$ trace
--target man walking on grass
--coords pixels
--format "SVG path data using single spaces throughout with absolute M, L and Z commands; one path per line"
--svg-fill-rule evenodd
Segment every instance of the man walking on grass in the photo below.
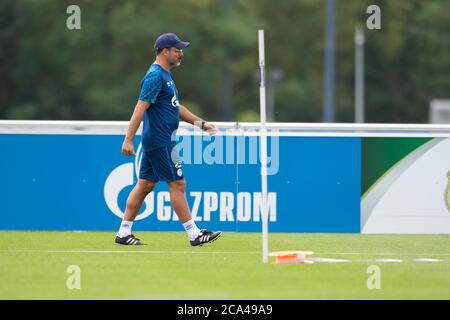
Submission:
M 144 121 L 143 125 L 142 140 L 143 154 L 140 169 L 138 182 L 131 192 L 127 200 L 125 214 L 115 239 L 116 243 L 126 245 L 143 245 L 140 239 L 136 238 L 131 232 L 133 222 L 145 198 L 153 189 L 158 181 L 165 181 L 169 188 L 171 204 L 187 233 L 192 246 L 201 245 L 218 239 L 222 233 L 221 231 L 200 230 L 192 218 L 190 210 L 186 200 L 185 189 L 186 183 L 183 175 L 181 161 L 175 146 L 174 134 L 178 127 L 180 119 L 197 126 L 211 134 L 217 133 L 217 129 L 214 125 L 205 121 L 192 113 L 184 106 L 179 103 L 178 92 L 170 72 L 172 68 L 180 65 L 183 57 L 183 50 L 189 46 L 189 42 L 181 41 L 179 37 L 171 32 L 159 36 L 155 43 L 156 58 L 141 82 L 141 89 L 139 98 L 130 121 L 127 133 L 122 146 L 122 153 L 128 156 L 135 155 L 133 140 L 142 120 Z

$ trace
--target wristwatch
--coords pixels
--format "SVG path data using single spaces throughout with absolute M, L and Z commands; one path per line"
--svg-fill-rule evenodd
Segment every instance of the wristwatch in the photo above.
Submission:
M 202 131 L 204 128 L 204 124 L 207 122 L 203 120 L 202 119 L 201 127 Z

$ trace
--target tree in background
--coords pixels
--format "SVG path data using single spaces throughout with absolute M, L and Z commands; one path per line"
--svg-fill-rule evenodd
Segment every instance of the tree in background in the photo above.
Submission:
M 264 28 L 266 35 L 266 71 L 281 70 L 284 77 L 274 86 L 276 121 L 319 122 L 322 117 L 325 0 L 283 0 L 275 3 L 269 0 L 227 0 L 103 1 L 3 0 L 0 5 L 0 119 L 127 120 L 138 95 L 140 81 L 154 59 L 153 44 L 156 37 L 163 32 L 174 32 L 191 42 L 181 68 L 173 70 L 182 102 L 209 119 L 219 121 L 224 119 L 225 69 L 231 70 L 230 113 L 235 121 L 257 121 L 259 117 L 259 98 L 258 81 L 254 74 L 258 70 L 257 29 Z M 450 2 L 444 0 L 336 1 L 336 117 L 339 122 L 353 122 L 354 72 L 354 30 L 357 23 L 365 25 L 367 6 L 378 4 L 382 12 L 382 30 L 366 31 L 366 120 L 370 122 L 427 123 L 429 101 L 433 98 L 448 98 L 450 90 L 450 18 Z M 67 30 L 66 25 L 66 7 L 76 3 L 81 9 L 81 30 Z

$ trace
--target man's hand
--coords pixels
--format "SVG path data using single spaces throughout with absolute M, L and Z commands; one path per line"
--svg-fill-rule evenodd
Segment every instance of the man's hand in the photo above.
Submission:
M 122 153 L 127 156 L 136 155 L 134 149 L 134 145 L 132 140 L 125 138 L 125 139 L 122 146 Z
M 205 122 L 203 126 L 203 130 L 208 132 L 210 136 L 211 135 L 215 135 L 213 134 L 217 133 L 218 129 L 216 126 L 211 123 Z

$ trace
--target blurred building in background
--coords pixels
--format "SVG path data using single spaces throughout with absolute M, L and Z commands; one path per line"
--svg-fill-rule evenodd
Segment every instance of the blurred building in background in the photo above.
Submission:
M 435 124 L 450 124 L 450 99 L 433 99 L 430 104 L 430 123 Z

